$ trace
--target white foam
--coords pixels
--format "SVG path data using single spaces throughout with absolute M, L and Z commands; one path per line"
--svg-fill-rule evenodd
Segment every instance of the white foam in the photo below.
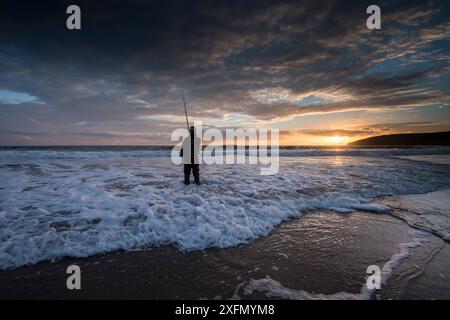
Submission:
M 390 260 L 384 265 L 381 271 L 381 280 L 382 284 L 386 284 L 392 275 L 393 271 L 399 266 L 402 261 L 409 257 L 411 253 L 411 249 L 417 248 L 423 244 L 423 243 L 428 241 L 427 239 L 430 235 L 429 233 L 421 231 L 411 231 L 410 233 L 414 235 L 412 242 L 404 243 L 400 244 L 400 252 L 392 256 Z
M 278 298 L 292 300 L 357 300 L 361 298 L 358 294 L 354 294 L 343 292 L 341 292 L 329 295 L 321 294 L 313 294 L 303 290 L 296 290 L 284 287 L 280 282 L 274 280 L 267 275 L 264 279 L 251 279 L 248 284 L 244 287 L 243 291 L 244 295 L 251 295 L 255 291 L 264 292 L 267 297 L 272 298 Z
M 67 256 L 82 257 L 123 249 L 128 250 L 160 245 L 173 245 L 182 250 L 196 250 L 212 247 L 224 248 L 246 243 L 259 237 L 268 235 L 275 226 L 288 219 L 297 218 L 309 209 L 360 210 L 370 210 L 378 212 L 387 208 L 370 203 L 371 199 L 396 192 L 411 193 L 435 188 L 438 184 L 449 185 L 448 179 L 442 179 L 445 172 L 421 170 L 415 173 L 413 182 L 409 173 L 417 167 L 416 163 L 389 159 L 346 157 L 324 157 L 282 158 L 280 172 L 272 176 L 260 176 L 258 166 L 240 165 L 202 166 L 201 171 L 204 184 L 200 187 L 193 185 L 186 187 L 181 182 L 182 168 L 171 165 L 170 159 L 161 156 L 147 157 L 150 152 L 138 151 L 105 152 L 7 151 L 0 153 L 0 243 L 0 269 L 6 269 Z
M 414 202 L 426 206 L 430 207 L 432 209 L 436 209 L 443 212 L 447 212 L 450 207 L 450 188 L 445 190 L 441 190 L 424 194 L 408 195 L 400 196 L 399 199 L 404 199 L 410 202 Z
M 378 212 L 383 212 L 389 209 L 387 206 L 380 204 L 374 204 L 362 203 L 357 199 L 352 198 L 348 197 L 338 197 L 337 199 L 333 200 L 333 202 L 329 205 L 329 209 L 342 213 L 346 213 L 354 211 L 352 209 L 367 211 Z
M 263 292 L 268 298 L 277 298 L 293 300 L 366 300 L 370 299 L 375 289 L 368 289 L 365 283 L 363 284 L 360 293 L 354 293 L 340 292 L 332 294 L 318 294 L 310 293 L 304 290 L 297 290 L 288 288 L 284 286 L 279 282 L 266 275 L 266 277 L 261 279 L 251 279 L 247 284 L 239 286 L 238 291 L 242 286 L 244 295 L 250 295 L 256 291 Z M 392 256 L 388 262 L 383 267 L 381 271 L 381 282 L 382 286 L 387 284 L 394 271 L 401 263 L 404 260 L 411 255 L 411 250 L 420 246 L 426 241 L 429 234 L 419 231 L 414 231 L 410 233 L 414 236 L 411 242 L 399 244 L 400 252 Z M 238 296 L 237 292 L 235 292 L 234 296 Z
M 433 233 L 439 236 L 446 241 L 450 241 L 450 189 L 446 189 L 424 194 L 418 194 L 399 196 L 392 199 L 385 200 L 386 203 L 395 207 L 399 206 L 401 210 L 400 214 L 396 214 L 413 227 L 425 230 Z
M 419 161 L 431 162 L 432 163 L 450 165 L 450 155 L 410 155 L 408 156 L 395 156 L 398 158 L 410 160 Z

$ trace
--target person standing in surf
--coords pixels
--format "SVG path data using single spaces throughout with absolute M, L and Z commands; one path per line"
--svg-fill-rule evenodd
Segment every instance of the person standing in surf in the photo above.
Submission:
M 196 134 L 194 126 L 191 126 L 189 130 L 190 135 L 183 140 L 182 144 L 182 148 L 179 155 L 183 158 L 184 176 L 184 181 L 185 185 L 190 185 L 190 174 L 192 170 L 195 182 L 198 186 L 200 184 L 199 171 L 200 156 L 199 155 L 201 140 Z

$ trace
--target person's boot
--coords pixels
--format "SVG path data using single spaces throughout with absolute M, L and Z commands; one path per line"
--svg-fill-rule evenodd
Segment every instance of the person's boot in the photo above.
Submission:
M 195 184 L 200 185 L 200 182 L 199 175 L 195 175 L 197 176 L 194 176 L 195 182 Z
M 190 183 L 190 179 L 189 174 L 185 174 L 184 179 L 184 183 L 185 185 L 189 185 Z

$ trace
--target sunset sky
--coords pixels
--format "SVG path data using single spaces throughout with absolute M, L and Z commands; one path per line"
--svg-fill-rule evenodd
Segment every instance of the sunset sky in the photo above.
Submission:
M 245 127 L 280 128 L 281 143 L 287 145 L 329 145 L 340 144 L 375 135 L 409 132 L 429 132 L 450 130 L 450 8 L 449 1 L 260 1 L 36 1 L 2 0 L 0 6 L 0 145 L 143 145 L 170 144 L 171 131 L 185 125 L 180 89 L 185 92 L 190 120 L 202 120 L 204 125 L 222 128 Z M 66 29 L 66 7 L 71 4 L 80 5 L 82 14 L 82 29 L 73 31 Z M 382 14 L 382 30 L 368 30 L 366 9 L 369 4 L 379 4 Z

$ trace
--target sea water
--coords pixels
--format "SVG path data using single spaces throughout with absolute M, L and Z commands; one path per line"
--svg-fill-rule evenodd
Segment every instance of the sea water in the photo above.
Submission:
M 9 269 L 46 260 L 55 260 L 65 256 L 82 257 L 119 250 L 129 250 L 162 245 L 174 245 L 180 250 L 198 250 L 212 247 L 225 248 L 242 244 L 267 235 L 282 221 L 299 218 L 307 212 L 323 209 L 349 214 L 354 210 L 362 210 L 370 214 L 389 213 L 389 203 L 382 203 L 377 199 L 387 196 L 404 196 L 434 192 L 431 201 L 438 201 L 434 197 L 448 198 L 450 186 L 450 148 L 338 149 L 324 148 L 280 148 L 280 172 L 270 176 L 261 176 L 257 165 L 222 165 L 200 166 L 202 186 L 191 185 L 185 186 L 182 182 L 182 168 L 170 162 L 170 148 L 150 147 L 58 147 L 52 148 L 0 148 L 0 269 Z M 438 211 L 421 213 L 420 225 L 425 232 L 432 232 L 448 241 L 450 237 L 449 208 Z M 412 217 L 401 217 L 413 225 Z

